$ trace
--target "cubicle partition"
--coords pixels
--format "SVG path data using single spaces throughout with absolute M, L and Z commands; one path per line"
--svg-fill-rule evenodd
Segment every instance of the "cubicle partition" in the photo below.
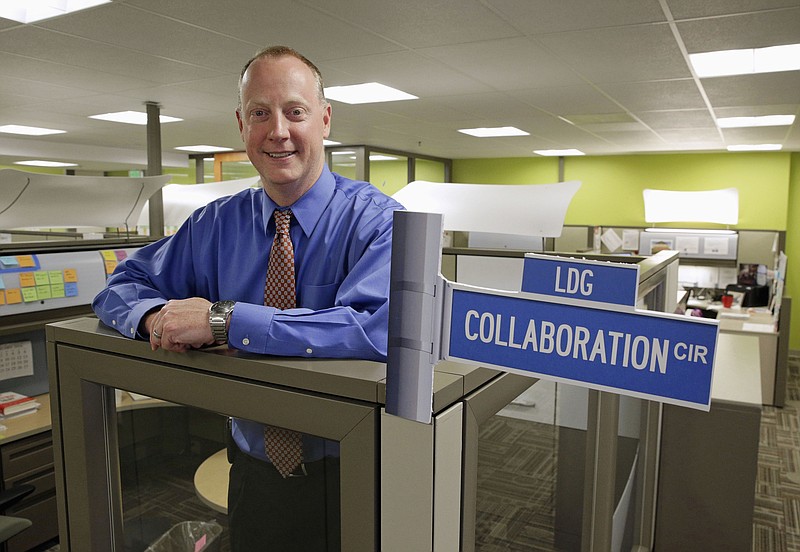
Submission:
M 385 365 L 375 362 L 284 359 L 243 354 L 220 347 L 182 354 L 151 350 L 146 342 L 128 340 L 93 318 L 80 318 L 48 326 L 48 348 L 61 542 L 62 550 L 123 550 L 130 539 L 131 518 L 136 512 L 123 509 L 124 459 L 120 459 L 120 437 L 117 389 L 208 412 L 284 427 L 321 437 L 339 445 L 340 495 L 331 498 L 341 507 L 339 525 L 330 535 L 327 550 L 360 551 L 417 549 L 413 543 L 438 550 L 459 550 L 461 537 L 462 417 L 464 398 L 481 395 L 485 412 L 497 411 L 537 380 L 476 367 L 442 363 L 437 368 L 434 380 L 434 422 L 428 426 L 381 413 L 385 400 Z M 225 517 L 220 509 L 204 513 L 209 520 L 183 520 L 204 521 Z M 223 470 L 214 477 L 228 477 Z

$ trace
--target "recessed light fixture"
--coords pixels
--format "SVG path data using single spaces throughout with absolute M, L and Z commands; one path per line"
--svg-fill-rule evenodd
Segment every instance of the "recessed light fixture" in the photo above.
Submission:
M 233 151 L 232 148 L 216 146 L 208 145 L 194 145 L 192 146 L 183 146 L 175 147 L 176 150 L 198 153 L 207 153 L 226 152 Z
M 716 118 L 717 127 L 724 128 L 760 127 L 769 126 L 785 126 L 792 125 L 795 119 L 795 115 L 770 115 L 766 116 L 734 117 Z
M 40 160 L 27 160 L 25 161 L 18 161 L 13 164 L 19 165 L 56 168 L 59 167 L 74 167 L 79 165 L 74 163 L 59 162 Z
M 777 151 L 782 149 L 782 144 L 754 144 L 750 145 L 746 144 L 741 145 L 733 145 L 727 146 L 727 151 Z
M 375 82 L 371 82 L 362 84 L 341 86 L 328 87 L 324 89 L 325 97 L 328 99 L 350 104 L 357 104 L 372 103 L 396 101 L 418 99 L 418 97 L 388 86 Z
M 785 45 L 761 48 L 729 50 L 689 54 L 690 61 L 695 71 L 699 77 L 711 77 L 774 72 L 800 70 L 800 44 Z
M 333 155 L 355 155 L 356 153 L 355 151 L 345 150 L 338 150 L 330 152 Z
M 398 158 L 394 156 L 385 155 L 381 154 L 372 154 L 368 157 L 370 161 L 393 161 L 398 160 Z
M 13 2 L 6 1 L 0 4 L 0 17 L 13 20 L 22 23 L 30 23 L 67 14 L 110 2 L 112 0 L 17 0 Z
M 124 111 L 122 112 L 108 113 L 89 116 L 89 118 L 114 122 L 124 123 L 128 124 L 145 125 L 147 124 L 147 113 L 143 112 L 129 111 Z M 161 124 L 182 121 L 183 119 L 163 115 L 158 116 Z
M 477 137 L 497 137 L 520 136 L 526 136 L 530 134 L 515 127 L 484 127 L 463 129 L 459 129 L 458 132 Z
M 543 156 L 581 156 L 586 154 L 580 150 L 574 149 L 552 149 L 550 150 L 534 150 L 533 153 Z
M 0 132 L 4 133 L 35 136 L 40 136 L 64 133 L 67 131 L 52 129 L 20 125 L 2 125 L 0 128 Z
M 340 142 L 332 141 L 334 140 L 323 139 L 323 146 L 332 146 L 341 145 L 341 143 Z

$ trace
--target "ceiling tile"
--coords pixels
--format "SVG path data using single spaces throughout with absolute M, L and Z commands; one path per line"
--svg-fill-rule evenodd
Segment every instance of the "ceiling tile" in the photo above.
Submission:
M 527 34 L 543 34 L 603 27 L 610 27 L 667 21 L 657 1 L 651 0 L 617 0 L 613 2 L 604 2 L 580 0 L 559 0 L 556 10 L 551 0 L 487 0 L 487 4 L 518 29 Z
M 690 77 L 690 72 L 681 52 L 668 25 L 664 24 L 656 24 L 616 28 L 599 28 L 577 32 L 567 32 L 541 36 L 537 38 L 552 52 L 583 76 L 592 82 L 598 83 L 623 82 Z
M 683 19 L 749 13 L 797 6 L 797 0 L 704 0 L 700 2 L 696 0 L 665 0 L 673 16 L 677 20 Z
M 305 0 L 305 4 L 313 6 L 335 17 L 343 17 L 356 22 L 361 31 L 369 31 L 408 48 L 423 48 L 442 45 L 485 41 L 516 36 L 520 33 L 479 1 L 467 0 L 452 2 L 421 0 L 405 0 L 401 2 L 377 2 L 373 0 Z
M 655 130 L 678 129 L 687 129 L 716 128 L 715 123 L 713 118 L 707 109 L 656 111 L 644 111 L 635 113 L 636 116 L 651 128 Z
M 752 106 L 767 106 L 781 104 L 796 104 L 800 95 L 800 71 L 785 72 L 703 79 L 702 84 L 712 105 L 716 109 L 723 107 Z
M 547 86 L 569 85 L 580 83 L 580 77 L 543 48 L 524 38 L 506 39 L 421 49 L 420 53 L 440 61 L 497 90 L 512 90 L 529 89 Z
M 695 82 L 691 79 L 681 79 L 620 84 L 604 84 L 599 86 L 621 106 L 632 112 L 678 109 L 699 109 L 704 108 L 705 104 Z
M 800 43 L 800 6 L 795 8 L 749 14 L 688 21 L 677 23 L 677 28 L 689 53 L 745 48 L 755 48 L 779 45 Z

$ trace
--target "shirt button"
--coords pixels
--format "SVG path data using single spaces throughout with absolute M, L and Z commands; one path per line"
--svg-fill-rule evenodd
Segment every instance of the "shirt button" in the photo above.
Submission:
M 242 340 L 242 344 L 245 346 L 249 345 L 250 343 L 250 342 L 249 338 L 245 338 Z
M 307 348 L 306 351 L 307 354 L 312 354 L 313 351 L 312 348 Z
M 112 325 L 115 326 L 116 326 L 116 320 L 112 320 Z
M 131 335 L 135 335 L 136 331 L 135 328 L 131 328 L 130 333 L 131 331 Z

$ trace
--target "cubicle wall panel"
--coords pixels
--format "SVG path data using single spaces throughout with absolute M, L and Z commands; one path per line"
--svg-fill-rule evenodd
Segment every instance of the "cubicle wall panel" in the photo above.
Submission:
M 65 496 L 67 536 L 61 550 L 106 550 L 112 541 L 121 546 L 122 516 L 114 388 L 121 388 L 172 402 L 272 425 L 276 425 L 340 442 L 341 455 L 341 535 L 342 551 L 366 551 L 375 549 L 377 517 L 376 462 L 376 406 L 228 377 L 175 365 L 147 361 L 56 343 L 53 356 L 52 392 L 58 395 L 58 414 L 54 418 L 64 458 L 58 458 L 61 493 Z M 166 362 L 175 353 L 162 352 Z

